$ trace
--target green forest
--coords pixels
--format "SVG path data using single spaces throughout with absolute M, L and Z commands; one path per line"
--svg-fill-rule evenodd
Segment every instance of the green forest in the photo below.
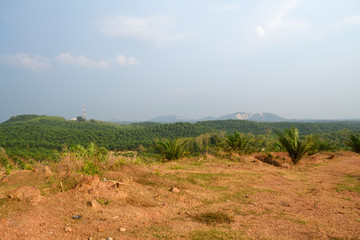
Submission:
M 332 150 L 347 149 L 346 142 L 352 132 L 360 132 L 360 122 L 356 121 L 306 123 L 286 122 L 261 123 L 244 120 L 230 120 L 206 121 L 194 123 L 181 122 L 181 123 L 164 124 L 149 122 L 126 124 L 119 124 L 94 120 L 84 121 L 69 121 L 61 117 L 38 115 L 18 115 L 0 124 L 0 147 L 4 148 L 10 158 L 41 161 L 46 160 L 56 160 L 60 153 L 65 147 L 69 148 L 79 145 L 86 147 L 93 143 L 97 146 L 105 148 L 110 151 L 124 151 L 129 150 L 142 151 L 149 154 L 156 151 L 157 142 L 178 139 L 184 142 L 184 149 L 191 155 L 196 155 L 215 150 L 226 143 L 226 137 L 237 132 L 254 140 L 253 147 L 259 151 L 281 151 L 276 144 L 277 134 L 292 127 L 296 127 L 303 138 L 309 135 L 315 135 L 325 150 Z

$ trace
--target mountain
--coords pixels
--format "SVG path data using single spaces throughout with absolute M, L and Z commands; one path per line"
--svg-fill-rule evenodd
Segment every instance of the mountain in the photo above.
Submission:
M 246 120 L 260 122 L 274 122 L 285 121 L 288 119 L 283 118 L 271 113 L 252 113 L 239 112 L 231 114 L 222 116 L 217 119 L 218 120 L 224 120 L 233 119 Z
M 174 115 L 162 116 L 154 118 L 149 120 L 151 122 L 167 123 L 184 122 L 196 122 L 203 121 L 224 120 L 246 120 L 260 122 L 276 122 L 287 121 L 287 119 L 283 118 L 271 113 L 251 113 L 241 112 L 238 112 L 234 113 L 218 117 L 211 117 L 211 116 L 199 119 L 191 119 Z
M 161 116 L 148 120 L 150 122 L 168 123 L 183 122 L 194 122 L 197 120 L 192 120 L 187 118 L 174 115 L 168 115 L 166 116 Z

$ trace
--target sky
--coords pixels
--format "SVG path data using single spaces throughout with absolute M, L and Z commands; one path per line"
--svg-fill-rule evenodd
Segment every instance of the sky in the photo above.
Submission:
M 255 0 L 251 1 L 213 0 L 107 0 L 103 1 L 87 0 L 0 0 L 0 123 L 19 114 L 37 114 L 70 118 L 82 115 L 82 110 L 85 105 L 88 119 L 132 121 L 143 121 L 159 116 L 173 114 L 194 119 L 209 116 L 219 116 L 237 112 L 270 112 L 289 119 L 341 119 L 360 118 L 360 0 Z

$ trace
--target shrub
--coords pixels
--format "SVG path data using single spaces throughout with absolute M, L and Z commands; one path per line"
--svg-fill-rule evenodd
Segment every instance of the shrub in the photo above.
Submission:
M 360 133 L 353 133 L 353 135 L 352 133 L 346 143 L 346 145 L 348 145 L 350 147 L 352 151 L 360 154 Z
M 186 145 L 186 141 L 182 142 L 183 143 L 178 143 L 178 139 L 173 139 L 175 140 L 161 141 L 156 143 L 156 148 L 163 157 L 166 160 L 174 160 L 182 158 L 184 155 L 185 154 L 184 147 Z
M 93 162 L 91 161 L 85 161 L 85 162 L 81 170 L 84 174 L 89 175 L 94 175 L 99 174 L 101 170 L 99 166 Z
M 0 148 L 0 164 L 2 164 L 6 169 L 9 163 L 8 158 L 8 157 L 4 148 Z
M 314 136 L 309 136 L 307 137 L 303 140 L 300 139 L 298 129 L 294 127 L 290 128 L 292 129 L 285 129 L 284 133 L 278 134 L 279 140 L 279 145 L 288 152 L 289 155 L 291 159 L 294 164 L 298 164 L 301 159 L 307 155 L 307 154 L 316 152 L 316 140 Z
M 251 135 L 247 135 L 241 134 L 238 132 L 234 132 L 236 133 L 232 135 L 226 136 L 225 140 L 226 144 L 224 148 L 226 149 L 224 150 L 228 152 L 231 154 L 234 152 L 239 154 L 241 155 L 246 154 L 250 154 L 256 151 L 255 145 L 256 143 L 253 136 Z

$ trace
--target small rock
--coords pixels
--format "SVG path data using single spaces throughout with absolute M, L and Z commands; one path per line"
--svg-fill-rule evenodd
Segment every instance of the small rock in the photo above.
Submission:
M 119 231 L 121 232 L 125 232 L 127 230 L 124 228 L 120 228 Z
M 73 219 L 79 219 L 83 216 L 81 215 L 76 215 L 71 218 Z
M 70 227 L 65 227 L 64 230 L 66 232 L 72 232 L 72 228 Z
M 287 203 L 282 203 L 282 206 L 290 207 L 291 206 Z
M 90 201 L 90 206 L 95 209 L 102 207 L 101 206 L 101 204 L 99 203 L 94 199 Z
M 106 227 L 104 226 L 100 226 L 97 228 L 97 232 L 104 232 L 106 229 Z
M 113 238 L 112 237 L 108 237 L 108 238 L 105 239 L 107 240 L 113 240 Z
M 176 187 L 171 187 L 170 191 L 174 193 L 179 193 L 180 191 L 181 190 Z
M 166 203 L 164 203 L 163 206 L 166 207 L 169 205 Z

